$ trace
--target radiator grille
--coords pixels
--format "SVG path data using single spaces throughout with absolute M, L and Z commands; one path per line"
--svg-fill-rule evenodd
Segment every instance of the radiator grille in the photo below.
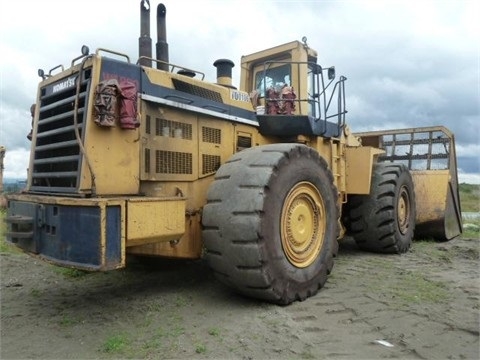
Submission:
M 145 173 L 150 173 L 150 150 L 149 148 L 145 148 L 144 151 L 144 161 L 145 161 L 144 165 L 145 169 Z
M 165 174 L 192 174 L 192 154 L 188 153 L 156 150 L 156 173 Z
M 210 173 L 216 172 L 220 166 L 220 162 L 221 160 L 220 156 L 216 155 L 214 155 L 202 154 L 202 174 L 204 175 Z
M 204 142 L 217 144 L 221 144 L 221 130 L 219 129 L 207 127 L 202 127 L 202 141 Z
M 90 70 L 83 72 L 83 79 L 80 89 L 77 118 L 77 125 L 74 124 L 74 107 L 76 92 L 76 85 L 59 91 L 55 91 L 55 84 L 49 85 L 40 90 L 39 115 L 36 139 L 35 137 L 33 168 L 31 173 L 32 181 L 31 191 L 42 192 L 49 192 L 72 193 L 77 191 L 81 162 L 80 148 L 76 139 L 75 131 L 76 127 L 83 142 L 83 135 L 85 112 L 87 105 L 87 95 L 90 83 Z M 70 77 L 57 82 L 61 83 L 72 79 L 71 75 Z
M 249 137 L 242 136 L 238 136 L 237 139 L 237 151 L 240 151 L 251 147 L 252 139 Z
M 145 130 L 146 134 L 151 134 L 151 119 L 150 115 L 146 115 L 145 126 Z
M 223 103 L 223 101 L 220 93 L 198 86 L 176 79 L 172 79 L 175 89 L 180 91 L 201 97 L 207 99 L 220 103 Z
M 162 136 L 179 138 L 188 140 L 192 140 L 192 124 L 185 123 L 164 119 L 156 118 L 156 136 Z

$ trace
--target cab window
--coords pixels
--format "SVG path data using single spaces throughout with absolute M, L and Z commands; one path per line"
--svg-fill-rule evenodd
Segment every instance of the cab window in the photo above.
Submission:
M 291 68 L 290 64 L 282 64 L 282 65 L 274 67 L 267 68 L 263 66 L 259 66 L 255 76 L 255 88 L 259 94 L 260 98 L 265 96 L 265 90 L 274 87 L 276 91 L 279 91 L 284 85 L 291 86 Z

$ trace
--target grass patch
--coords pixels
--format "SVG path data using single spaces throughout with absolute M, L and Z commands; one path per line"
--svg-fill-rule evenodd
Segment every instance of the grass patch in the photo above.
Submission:
M 58 266 L 52 266 L 54 272 L 63 276 L 67 278 L 79 278 L 87 275 L 91 273 L 90 272 L 77 269 L 60 267 Z
M 217 328 L 212 328 L 208 330 L 208 334 L 212 336 L 219 336 L 220 334 L 220 330 Z
M 183 295 L 177 295 L 175 299 L 175 306 L 180 308 L 183 307 L 190 305 L 191 305 L 191 302 L 187 296 Z
M 433 240 L 421 240 L 413 242 L 413 245 L 411 251 L 416 254 L 433 262 L 447 263 L 451 263 L 454 256 L 452 252 L 442 247 L 436 247 L 437 242 Z
M 433 304 L 444 303 L 450 298 L 449 291 L 445 283 L 429 279 L 417 272 L 407 271 L 402 271 L 398 277 L 390 277 L 382 281 L 377 282 L 373 287 L 374 292 L 387 298 L 395 306 L 408 306 L 412 304 L 423 304 L 428 303 Z
M 124 335 L 115 335 L 108 338 L 103 345 L 103 351 L 107 353 L 116 353 L 123 352 L 126 348 L 129 343 L 128 338 Z
M 303 359 L 309 360 L 310 359 L 316 359 L 316 357 L 309 351 L 311 350 L 305 350 L 300 353 L 300 358 Z
M 450 297 L 445 283 L 429 279 L 416 272 L 407 272 L 401 282 L 397 285 L 393 285 L 393 294 L 404 302 L 409 303 L 422 303 L 426 302 L 431 303 L 441 303 L 446 301 Z
M 206 345 L 204 344 L 196 344 L 195 352 L 199 354 L 202 354 L 206 352 L 207 350 Z
M 72 326 L 78 323 L 79 323 L 79 321 L 69 316 L 64 314 L 61 319 L 60 318 L 59 324 L 64 327 Z
M 173 325 L 173 324 L 166 328 L 160 328 L 157 333 L 157 335 L 161 337 L 172 338 L 177 338 L 185 333 L 185 328 L 182 326 L 178 324 Z
M 463 230 L 462 237 L 465 238 L 472 238 L 479 239 L 480 237 L 480 218 L 475 218 L 477 219 L 463 219 Z
M 480 212 L 480 185 L 466 184 L 461 183 L 459 187 L 460 200 L 461 204 L 462 211 L 467 212 Z

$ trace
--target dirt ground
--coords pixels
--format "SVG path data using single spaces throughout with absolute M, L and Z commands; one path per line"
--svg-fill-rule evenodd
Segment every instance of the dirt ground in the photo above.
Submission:
M 204 262 L 162 261 L 160 265 L 144 264 L 134 260 L 128 269 L 105 273 L 85 273 L 57 268 L 22 254 L 8 252 L 1 255 L 1 359 L 107 359 L 130 358 L 155 359 L 313 359 L 479 359 L 480 274 L 479 259 L 480 241 L 476 239 L 457 239 L 447 243 L 415 242 L 411 251 L 404 255 L 387 256 L 360 252 L 350 239 L 341 241 L 340 252 L 326 286 L 315 297 L 284 307 L 254 301 L 234 294 L 217 282 Z

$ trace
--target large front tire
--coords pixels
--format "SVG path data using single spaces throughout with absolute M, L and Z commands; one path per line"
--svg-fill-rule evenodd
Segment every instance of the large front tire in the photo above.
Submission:
M 392 164 L 378 163 L 374 168 L 370 194 L 351 196 L 346 207 L 347 216 L 346 220 L 347 228 L 359 247 L 364 250 L 381 253 L 404 253 L 409 250 L 413 239 L 415 224 L 415 200 L 414 187 L 411 175 L 407 167 L 401 164 Z
M 333 178 L 325 162 L 314 149 L 298 144 L 276 144 L 251 148 L 235 154 L 229 161 L 220 167 L 208 192 L 206 205 L 203 210 L 203 237 L 206 249 L 206 257 L 217 278 L 241 294 L 280 304 L 288 304 L 296 300 L 303 300 L 317 293 L 318 289 L 323 286 L 333 266 L 333 258 L 338 252 L 337 233 L 337 193 L 333 183 Z

